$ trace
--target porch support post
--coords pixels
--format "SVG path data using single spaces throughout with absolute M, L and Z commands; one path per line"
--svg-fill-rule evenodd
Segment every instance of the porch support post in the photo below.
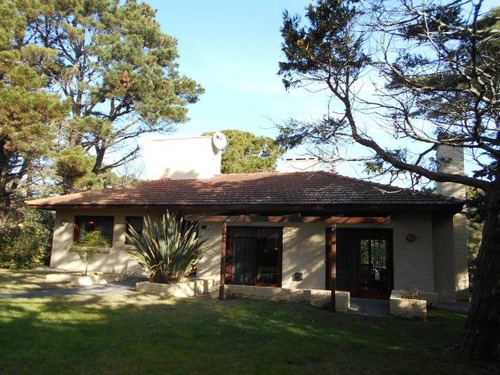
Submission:
M 328 248 L 327 257 L 327 263 L 330 285 L 329 285 L 331 293 L 330 302 L 330 307 L 332 311 L 336 312 L 336 293 L 335 295 L 336 287 L 336 234 L 334 228 L 327 228 L 327 250 Z
M 219 300 L 223 300 L 224 298 L 225 275 L 226 269 L 226 249 L 227 227 L 227 222 L 225 219 L 222 223 L 221 255 L 220 268 L 220 279 L 219 296 Z

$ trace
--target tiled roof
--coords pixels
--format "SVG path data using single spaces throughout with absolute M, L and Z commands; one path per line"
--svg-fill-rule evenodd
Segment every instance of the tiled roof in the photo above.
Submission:
M 393 210 L 405 210 L 412 208 L 439 210 L 443 209 L 457 211 L 461 209 L 462 201 L 432 194 L 420 193 L 405 189 L 372 183 L 325 172 L 298 172 L 294 173 L 259 173 L 218 175 L 210 179 L 194 179 L 176 180 L 166 179 L 143 182 L 136 185 L 73 194 L 57 197 L 27 201 L 28 206 L 45 209 L 108 207 L 165 207 L 202 212 L 275 213 L 341 212 L 345 211 L 358 212 Z

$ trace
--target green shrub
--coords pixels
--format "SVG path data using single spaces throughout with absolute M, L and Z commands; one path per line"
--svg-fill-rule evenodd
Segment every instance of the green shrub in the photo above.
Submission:
M 408 287 L 410 286 L 406 286 L 405 288 L 401 290 L 401 295 L 400 293 L 401 298 L 406 299 L 420 299 L 420 294 L 418 290 L 419 289 Z
M 0 267 L 7 268 L 20 268 L 24 269 L 31 268 L 44 264 L 49 258 L 50 250 L 51 246 L 53 217 L 50 213 L 38 211 L 27 210 L 20 213 L 21 220 L 12 221 L 8 221 L 0 227 Z
M 85 233 L 80 243 L 75 243 L 70 246 L 70 251 L 74 251 L 77 252 L 85 267 L 84 275 L 87 275 L 88 270 L 88 266 L 95 260 L 97 256 L 102 250 L 102 248 L 110 246 L 107 239 L 103 236 L 101 232 L 97 230 Z
M 127 235 L 130 243 L 136 247 L 130 253 L 149 274 L 151 282 L 168 283 L 176 283 L 183 277 L 189 274 L 205 252 L 204 241 L 200 241 L 197 231 L 197 224 L 193 222 L 188 222 L 176 214 L 171 214 L 167 211 L 163 216 L 161 222 L 152 221 L 150 217 L 145 217 L 144 226 L 142 233 L 138 233 L 130 226 L 131 235 Z

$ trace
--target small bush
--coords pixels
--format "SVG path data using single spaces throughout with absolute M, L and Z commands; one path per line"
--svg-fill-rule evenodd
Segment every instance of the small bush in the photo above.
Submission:
M 418 290 L 407 286 L 403 289 L 401 291 L 401 298 L 406 299 L 420 299 L 420 295 Z
M 0 267 L 5 268 L 15 268 L 26 269 L 35 267 L 44 264 L 51 247 L 53 216 L 49 213 L 29 210 L 22 212 L 22 219 L 16 222 L 8 221 L 0 227 Z
M 81 243 L 76 243 L 70 246 L 70 250 L 77 252 L 85 267 L 84 275 L 86 276 L 88 272 L 88 266 L 93 262 L 104 247 L 109 247 L 109 244 L 107 240 L 100 231 L 95 230 L 87 233 L 83 236 Z

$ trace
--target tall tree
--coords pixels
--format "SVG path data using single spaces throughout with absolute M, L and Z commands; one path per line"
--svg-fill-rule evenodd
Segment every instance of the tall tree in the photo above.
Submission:
M 38 46 L 51 49 L 57 54 L 56 63 L 44 70 L 49 78 L 48 84 L 51 90 L 64 96 L 71 104 L 70 115 L 60 134 L 61 147 L 68 150 L 58 162 L 58 170 L 76 174 L 64 176 L 64 191 L 69 192 L 75 189 L 75 183 L 91 173 L 97 175 L 122 165 L 137 155 L 138 147 L 129 144 L 137 137 L 145 133 L 170 132 L 176 123 L 187 121 L 187 104 L 196 102 L 203 89 L 194 81 L 178 73 L 176 40 L 160 31 L 160 26 L 155 19 L 155 12 L 149 5 L 133 0 L 50 0 L 43 2 L 33 1 L 37 3 L 39 13 L 30 17 L 24 34 L 19 43 L 26 46 Z M 93 158 L 90 167 L 88 157 Z
M 26 24 L 27 15 L 35 11 L 26 4 L 8 0 L 0 4 L 0 223 L 5 220 L 11 210 L 32 190 L 34 185 L 40 177 L 40 172 L 46 165 L 46 161 L 50 154 L 57 130 L 68 112 L 68 107 L 61 101 L 59 96 L 48 92 L 46 88 L 48 78 L 42 71 L 55 63 L 55 55 L 52 50 L 42 47 L 18 43 Z
M 280 147 L 274 139 L 262 136 L 257 136 L 249 132 L 238 130 L 223 130 L 222 132 L 227 138 L 228 143 L 222 155 L 221 170 L 222 173 L 246 173 L 275 171 L 278 158 L 285 152 L 284 148 Z M 211 135 L 214 133 L 204 133 L 204 135 Z
M 338 106 L 317 123 L 292 121 L 282 126 L 279 141 L 290 148 L 308 140 L 341 148 L 354 142 L 364 147 L 370 155 L 369 169 L 399 175 L 407 172 L 415 182 L 424 179 L 462 184 L 485 191 L 486 213 L 473 288 L 472 303 L 464 332 L 454 345 L 455 349 L 483 359 L 497 358 L 500 339 L 500 110 L 500 70 L 498 9 L 485 15 L 482 1 L 463 0 L 450 2 L 407 0 L 388 2 L 373 0 L 361 1 L 319 0 L 307 9 L 304 23 L 301 17 L 285 14 L 282 28 L 284 61 L 280 63 L 280 73 L 287 88 L 313 85 L 315 89 L 326 88 Z M 467 152 L 469 161 L 474 164 L 475 174 L 447 173 L 437 170 L 433 152 L 439 144 L 457 147 Z M 365 89 L 371 86 L 370 79 L 384 82 L 372 93 Z M 385 132 L 376 131 L 379 123 Z

